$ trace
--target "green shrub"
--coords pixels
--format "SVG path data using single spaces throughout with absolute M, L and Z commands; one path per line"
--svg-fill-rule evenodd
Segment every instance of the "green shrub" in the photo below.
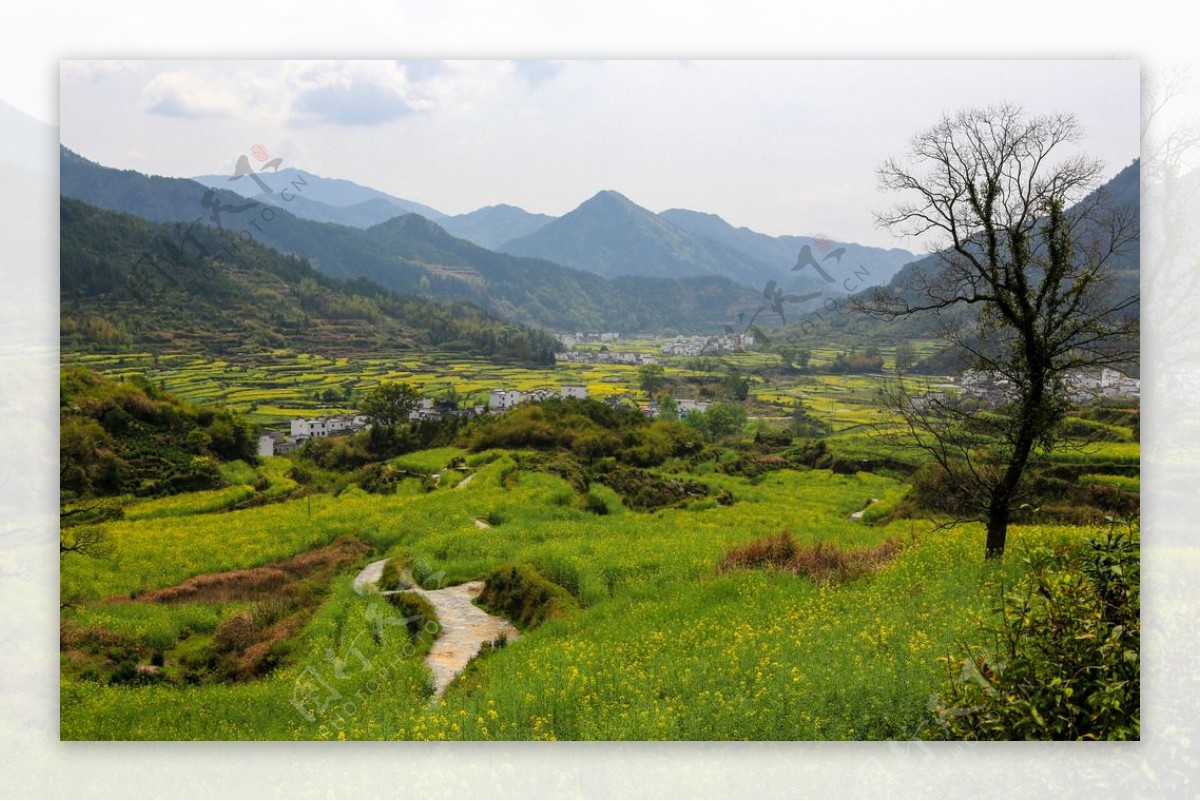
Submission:
M 388 596 L 388 601 L 403 618 L 408 637 L 415 648 L 415 655 L 421 655 L 427 653 L 441 629 L 434 607 L 425 596 L 417 592 L 403 592 Z
M 401 472 L 389 463 L 374 463 L 360 470 L 356 478 L 360 487 L 367 492 L 375 494 L 391 494 L 395 492 L 398 482 L 402 476 Z
M 681 505 L 709 495 L 709 487 L 704 483 L 681 478 L 666 477 L 644 470 L 606 461 L 595 466 L 591 471 L 593 480 L 604 484 L 620 494 L 628 508 L 644 511 L 651 511 L 671 506 Z
M 547 620 L 565 615 L 577 608 L 577 603 L 568 591 L 545 578 L 533 568 L 526 565 L 507 565 L 486 576 L 484 589 L 479 598 L 479 603 L 492 611 L 501 614 L 524 628 L 536 627 Z
M 1114 533 L 1067 552 L 1039 550 L 1027 558 L 1029 570 L 1002 598 L 998 608 L 1002 623 L 982 630 L 986 645 L 965 647 L 966 654 L 947 659 L 949 677 L 935 709 L 946 735 L 961 740 L 1128 740 L 1140 737 L 1140 568 L 1138 536 Z
M 586 511 L 599 516 L 607 515 L 609 511 L 607 504 L 603 499 L 592 493 L 588 492 L 580 498 L 580 508 Z
M 391 558 L 384 565 L 378 585 L 380 591 L 387 591 L 397 589 L 402 584 L 401 573 L 402 565 L 399 559 Z

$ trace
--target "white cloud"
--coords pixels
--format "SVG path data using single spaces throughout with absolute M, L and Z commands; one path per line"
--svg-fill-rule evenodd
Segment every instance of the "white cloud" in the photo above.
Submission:
M 428 108 L 430 104 L 415 91 L 403 65 L 395 62 L 370 61 L 366 62 L 303 62 L 289 64 L 280 77 L 279 90 L 291 98 L 290 106 L 294 122 L 302 124 L 328 124 L 348 126 L 374 126 L 394 121 L 415 111 Z
M 245 104 L 229 87 L 230 80 L 213 74 L 178 70 L 158 74 L 142 90 L 142 106 L 147 113 L 173 117 L 196 118 L 234 116 L 245 111 Z

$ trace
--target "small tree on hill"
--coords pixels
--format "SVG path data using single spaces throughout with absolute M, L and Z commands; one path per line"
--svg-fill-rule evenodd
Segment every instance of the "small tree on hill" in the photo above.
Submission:
M 1109 204 L 1104 194 L 1093 191 L 1101 176 L 1101 163 L 1091 158 L 1066 153 L 1083 135 L 1071 114 L 1027 117 L 1016 107 L 1008 105 L 951 114 L 912 139 L 908 164 L 891 158 L 878 170 L 883 188 L 905 194 L 910 200 L 877 217 L 878 224 L 902 236 L 940 235 L 944 248 L 933 258 L 910 266 L 889 286 L 872 289 L 855 299 L 854 308 L 887 319 L 929 314 L 952 345 L 968 353 L 978 369 L 1008 381 L 1006 400 L 988 414 L 971 414 L 929 394 L 916 400 L 902 390 L 893 398 L 912 440 L 935 460 L 945 482 L 987 526 L 986 556 L 1003 555 L 1009 521 L 1031 458 L 1057 442 L 1067 406 L 1066 376 L 1070 371 L 1131 362 L 1137 356 L 1137 292 L 1121 297 L 1107 287 L 1115 257 L 1137 243 L 1137 212 Z
M 382 382 L 364 397 L 361 407 L 362 411 L 371 421 L 373 426 L 385 429 L 393 429 L 408 420 L 410 414 L 421 401 L 420 393 L 409 384 L 404 383 Z
M 654 364 L 648 364 L 640 367 L 639 372 L 640 387 L 643 391 L 652 396 L 665 386 L 666 381 L 664 368 L 660 365 Z

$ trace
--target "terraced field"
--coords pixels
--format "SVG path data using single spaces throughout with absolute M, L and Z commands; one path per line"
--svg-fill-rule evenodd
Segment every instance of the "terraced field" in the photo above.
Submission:
M 173 394 L 196 403 L 220 405 L 245 414 L 253 422 L 275 426 L 293 417 L 337 414 L 352 410 L 354 401 L 381 381 L 404 381 L 420 388 L 425 395 L 443 396 L 453 387 L 462 403 L 485 404 L 491 388 L 536 389 L 570 383 L 586 384 L 592 397 L 629 392 L 639 394 L 637 368 L 623 365 L 586 366 L 566 365 L 548 369 L 503 366 L 459 354 L 425 353 L 390 359 L 352 359 L 276 350 L 255 360 L 235 364 L 199 356 L 138 353 L 115 355 L 63 354 L 64 364 L 78 364 L 113 378 L 136 373 L 146 375 Z
M 229 619 L 250 615 L 245 601 L 167 603 L 136 600 L 194 577 L 262 567 L 350 539 L 370 547 L 336 576 L 310 620 L 279 648 L 279 665 L 261 679 L 220 684 L 155 681 L 115 685 L 87 680 L 84 633 L 64 656 L 61 735 L 66 739 L 510 739 L 843 739 L 923 736 L 931 724 L 926 704 L 944 676 L 940 660 L 973 631 L 972 621 L 991 614 L 995 582 L 1020 570 L 1020 554 L 1035 543 L 1078 542 L 1095 531 L 1087 529 L 1018 527 L 1012 534 L 1014 556 L 1001 566 L 982 562 L 978 528 L 930 532 L 928 524 L 905 522 L 881 529 L 849 518 L 868 498 L 896 499 L 904 486 L 880 476 L 781 471 L 757 482 L 704 471 L 694 477 L 731 492 L 737 502 L 641 513 L 627 510 L 612 490 L 595 487 L 611 512 L 599 517 L 572 504 L 575 492 L 563 479 L 517 468 L 510 456 L 491 454 L 468 485 L 380 496 L 354 490 L 227 512 L 205 511 L 206 497 L 172 499 L 194 513 L 130 520 L 110 526 L 119 554 L 115 561 L 64 561 L 63 592 L 81 599 L 64 620 L 68 630 L 103 632 L 110 650 L 125 647 L 157 652 L 163 675 L 181 675 L 189 657 L 227 635 Z M 433 707 L 422 649 L 411 645 L 398 613 L 371 591 L 359 596 L 349 585 L 362 564 L 388 555 L 441 585 L 483 578 L 507 563 L 527 564 L 570 596 L 568 611 L 479 657 Z M 847 548 L 875 546 L 891 538 L 902 546 L 897 556 L 875 573 L 843 584 L 820 584 L 795 575 L 760 570 L 720 571 L 717 564 L 728 548 L 786 529 L 804 544 L 824 542 Z M 445 451 L 413 455 L 408 465 L 429 469 L 459 454 Z

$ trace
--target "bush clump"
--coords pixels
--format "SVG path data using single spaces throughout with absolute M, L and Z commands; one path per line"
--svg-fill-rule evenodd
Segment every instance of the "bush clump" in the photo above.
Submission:
M 384 564 L 377 587 L 382 591 L 388 591 L 400 588 L 403 583 L 401 571 L 403 566 L 400 560 L 396 558 L 391 558 Z
M 794 539 L 790 531 L 785 530 L 779 534 L 753 541 L 743 546 L 734 547 L 727 552 L 718 566 L 722 572 L 739 569 L 773 568 L 804 576 L 818 583 L 849 581 L 876 570 L 897 554 L 901 546 L 897 541 L 889 540 L 873 548 L 863 549 L 841 549 L 827 542 L 820 542 L 811 546 L 800 546 Z
M 961 654 L 947 658 L 948 677 L 935 709 L 945 737 L 963 740 L 1137 740 L 1140 735 L 1140 564 L 1138 536 L 1133 532 L 1113 533 L 1066 552 L 1039 549 L 1025 559 L 1029 570 L 997 603 L 1000 624 L 981 628 L 983 645 L 963 645 Z
M 568 591 L 545 578 L 532 567 L 525 565 L 507 565 L 486 576 L 484 589 L 479 598 L 479 603 L 492 611 L 506 617 L 523 628 L 533 628 L 548 620 L 565 615 L 577 608 L 577 603 Z
M 405 627 L 410 641 L 417 646 L 417 653 L 426 653 L 441 629 L 435 609 L 425 596 L 417 592 L 403 592 L 388 596 L 388 603 L 394 607 L 403 618 Z
M 609 511 L 607 504 L 602 498 L 590 492 L 588 492 L 580 498 L 580 508 L 585 511 L 600 516 L 608 515 Z

